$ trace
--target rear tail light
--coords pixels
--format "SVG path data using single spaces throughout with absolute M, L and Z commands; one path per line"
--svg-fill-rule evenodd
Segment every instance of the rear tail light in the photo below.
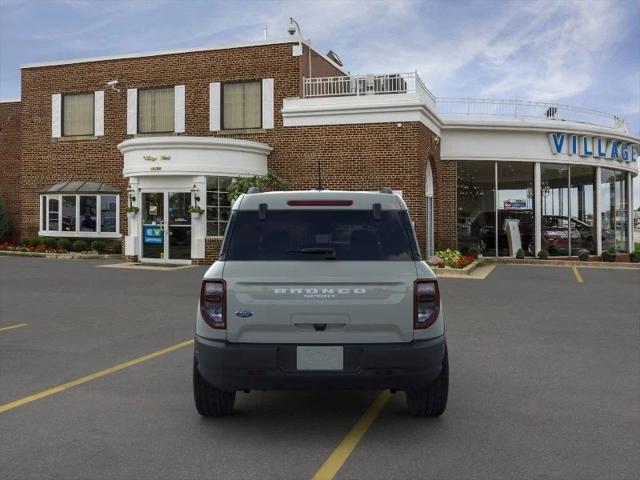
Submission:
M 222 280 L 203 280 L 201 289 L 200 302 L 200 310 L 203 320 L 211 327 L 217 329 L 226 329 L 226 283 Z
M 414 329 L 424 329 L 430 327 L 438 318 L 440 306 L 440 295 L 437 280 L 419 280 L 414 283 Z

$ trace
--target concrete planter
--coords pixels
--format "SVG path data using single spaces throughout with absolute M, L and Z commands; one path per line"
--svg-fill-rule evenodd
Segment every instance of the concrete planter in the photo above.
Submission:
M 29 257 L 54 258 L 55 259 L 121 259 L 122 255 L 120 254 L 102 254 L 95 252 L 80 252 L 58 253 L 32 252 L 24 252 L 4 250 L 0 250 L 0 255 L 10 256 Z

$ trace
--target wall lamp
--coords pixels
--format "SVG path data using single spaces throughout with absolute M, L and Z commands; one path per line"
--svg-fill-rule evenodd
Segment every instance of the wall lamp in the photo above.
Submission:
M 200 200 L 199 191 L 195 184 L 194 184 L 192 189 L 191 190 L 194 200 L 196 202 L 196 206 Z
M 135 192 L 136 191 L 132 188 L 130 188 L 127 190 L 129 201 L 129 206 L 132 206 L 132 203 L 136 201 Z

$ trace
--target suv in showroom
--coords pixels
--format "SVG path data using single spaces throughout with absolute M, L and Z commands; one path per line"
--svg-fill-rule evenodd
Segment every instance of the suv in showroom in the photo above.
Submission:
M 315 389 L 332 388 L 404 391 L 411 415 L 440 416 L 445 410 L 448 392 L 448 360 L 442 307 L 437 279 L 420 255 L 412 224 L 404 200 L 387 188 L 380 192 L 314 191 L 256 193 L 241 195 L 234 203 L 219 258 L 207 271 L 202 282 L 200 300 L 197 308 L 193 384 L 196 409 L 203 416 L 221 416 L 232 412 L 237 391 L 284 389 Z

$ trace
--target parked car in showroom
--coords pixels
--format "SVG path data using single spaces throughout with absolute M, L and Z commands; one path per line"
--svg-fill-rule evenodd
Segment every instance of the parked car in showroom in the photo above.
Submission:
M 448 394 L 449 370 L 443 311 L 437 278 L 420 256 L 412 224 L 404 201 L 388 188 L 378 193 L 316 190 L 312 191 L 253 193 L 242 195 L 234 203 L 219 258 L 204 275 L 196 320 L 193 384 L 196 410 L 205 417 L 231 414 L 237 391 L 284 389 L 358 389 L 404 391 L 410 415 L 439 416 L 445 411 Z

